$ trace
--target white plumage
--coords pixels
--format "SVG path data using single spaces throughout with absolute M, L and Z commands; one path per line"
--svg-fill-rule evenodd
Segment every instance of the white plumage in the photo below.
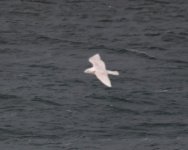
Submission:
M 111 82 L 109 78 L 108 74 L 115 75 L 119 75 L 119 72 L 117 71 L 111 71 L 106 69 L 106 66 L 104 62 L 101 58 L 99 54 L 95 54 L 95 55 L 89 58 L 89 62 L 94 66 L 92 67 L 87 69 L 83 72 L 96 75 L 97 78 L 104 84 L 109 87 L 112 87 Z

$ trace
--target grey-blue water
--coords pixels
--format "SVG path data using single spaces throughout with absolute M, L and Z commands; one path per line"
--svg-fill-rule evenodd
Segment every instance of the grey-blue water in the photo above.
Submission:
M 188 141 L 188 0 L 182 0 L 57 0 L 0 0 L 0 150 L 188 150 Z M 120 77 L 111 76 L 112 88 L 107 88 L 94 77 L 83 73 L 85 69 L 91 66 L 87 59 L 96 53 L 100 53 L 108 69 L 120 71 Z

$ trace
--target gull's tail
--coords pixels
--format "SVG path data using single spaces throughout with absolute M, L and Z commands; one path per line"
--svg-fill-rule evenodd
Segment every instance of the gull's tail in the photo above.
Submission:
M 107 70 L 107 73 L 111 75 L 119 75 L 119 72 L 117 71 L 113 71 Z

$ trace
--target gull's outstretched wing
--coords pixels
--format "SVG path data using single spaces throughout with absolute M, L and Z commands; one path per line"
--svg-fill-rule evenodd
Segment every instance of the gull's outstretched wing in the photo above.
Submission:
M 105 64 L 103 60 L 101 60 L 101 58 L 99 54 L 95 54 L 95 55 L 89 58 L 89 62 L 92 63 L 93 67 L 95 67 L 97 69 L 102 70 L 100 69 L 106 70 L 106 68 Z
M 106 71 L 102 71 L 96 70 L 95 74 L 100 81 L 104 84 L 109 87 L 111 87 L 111 82 Z
M 109 78 L 108 75 L 105 64 L 101 59 L 99 54 L 95 54 L 95 55 L 89 58 L 89 62 L 92 63 L 95 70 L 95 74 L 100 81 L 104 84 L 109 87 L 111 87 L 111 83 Z

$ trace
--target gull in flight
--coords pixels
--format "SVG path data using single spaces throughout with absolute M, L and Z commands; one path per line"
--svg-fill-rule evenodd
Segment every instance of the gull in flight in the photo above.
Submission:
M 96 75 L 97 78 L 105 85 L 109 87 L 112 87 L 111 82 L 108 75 L 110 74 L 111 75 L 119 75 L 119 72 L 117 71 L 111 71 L 106 69 L 106 66 L 104 62 L 101 58 L 99 54 L 95 54 L 95 55 L 89 58 L 89 62 L 93 65 L 92 67 L 85 70 L 84 72 L 90 74 Z

